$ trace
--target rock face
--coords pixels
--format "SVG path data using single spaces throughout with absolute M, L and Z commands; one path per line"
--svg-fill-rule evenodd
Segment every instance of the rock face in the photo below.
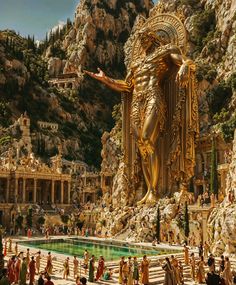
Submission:
M 72 98 L 74 106 L 77 110 L 78 116 L 72 114 L 71 120 L 76 123 L 84 134 L 81 143 L 81 150 L 84 154 L 84 158 L 89 165 L 93 163 L 97 166 L 100 166 L 100 151 L 101 149 L 100 138 L 103 132 L 111 129 L 113 123 L 111 114 L 113 106 L 119 102 L 119 96 L 95 80 L 90 78 L 83 73 L 83 69 L 96 71 L 99 66 L 110 76 L 114 78 L 125 78 L 124 57 L 124 52 L 123 48 L 124 44 L 128 38 L 137 15 L 147 16 L 148 12 L 153 5 L 151 0 L 143 1 L 114 1 L 81 0 L 76 8 L 74 21 L 71 28 L 66 34 L 61 46 L 66 55 L 65 60 L 53 57 L 48 59 L 48 67 L 50 76 L 54 77 L 61 73 L 73 73 L 78 75 L 77 79 L 79 87 L 75 94 L 68 94 L 67 97 Z M 112 151 L 113 138 L 107 138 L 107 150 L 105 147 L 101 156 L 106 156 L 106 152 L 111 150 L 116 156 L 116 150 Z M 110 172 L 117 167 L 115 161 L 110 161 Z M 47 50 L 47 56 L 50 56 L 50 50 Z M 106 168 L 103 162 L 102 169 Z M 81 120 L 77 119 L 82 114 Z
M 61 60 L 60 58 L 55 57 L 51 57 L 48 61 L 48 68 L 49 76 L 52 77 L 56 77 L 63 72 L 63 71 L 65 64 L 65 60 Z
M 233 148 L 231 162 L 229 165 L 229 170 L 227 178 L 227 185 L 226 191 L 227 195 L 219 208 L 214 209 L 209 218 L 208 225 L 208 235 L 210 240 L 212 244 L 212 252 L 216 254 L 236 254 L 236 244 L 235 240 L 236 234 L 236 222 L 235 217 L 236 205 L 236 201 L 230 201 L 230 194 L 235 196 L 236 174 L 236 131 L 234 135 Z
M 81 0 L 76 9 L 74 23 L 72 28 L 65 38 L 63 45 L 69 57 L 64 68 L 64 73 L 71 72 L 80 72 L 85 68 L 95 68 L 99 64 L 100 66 L 105 68 L 106 72 L 111 72 L 113 75 L 122 76 L 124 71 L 122 64 L 124 57 L 123 46 L 130 33 L 136 17 L 139 13 L 147 17 L 148 12 L 152 6 L 152 1 L 120 1 L 116 0 L 110 1 L 104 0 L 100 1 L 94 0 Z

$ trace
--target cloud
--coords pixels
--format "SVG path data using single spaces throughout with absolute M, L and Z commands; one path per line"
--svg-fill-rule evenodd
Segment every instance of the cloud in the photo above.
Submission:
M 43 42 L 39 40 L 35 40 L 35 43 L 38 48 L 39 46 L 39 45 Z
M 66 23 L 63 21 L 58 21 L 58 24 L 53 27 L 52 28 L 49 32 L 48 30 L 48 36 L 52 30 L 52 33 L 55 33 L 58 28 L 61 30 Z

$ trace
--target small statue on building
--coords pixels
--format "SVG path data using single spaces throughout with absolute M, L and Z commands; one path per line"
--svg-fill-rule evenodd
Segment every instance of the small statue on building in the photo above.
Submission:
M 211 203 L 211 207 L 214 208 L 215 206 L 215 196 L 213 192 L 210 197 Z
M 233 190 L 230 190 L 228 193 L 228 200 L 230 204 L 233 204 L 235 199 L 234 193 Z

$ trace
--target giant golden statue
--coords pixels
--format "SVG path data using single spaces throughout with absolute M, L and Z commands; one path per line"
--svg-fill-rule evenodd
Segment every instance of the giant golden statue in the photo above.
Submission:
M 108 77 L 100 68 L 96 74 L 85 70 L 85 72 L 89 75 L 117 91 L 124 92 L 123 99 L 123 128 L 125 159 L 127 166 L 127 175 L 132 184 L 137 182 L 138 169 L 137 165 L 138 149 L 141 156 L 141 167 L 148 191 L 139 203 L 155 203 L 157 196 L 177 188 L 184 188 L 193 174 L 195 159 L 195 138 L 198 131 L 197 101 L 194 83 L 195 64 L 184 55 L 186 42 L 185 28 L 181 22 L 176 16 L 168 14 L 158 14 L 149 18 L 132 37 L 132 48 L 127 52 L 128 64 L 128 72 L 125 80 L 115 80 Z

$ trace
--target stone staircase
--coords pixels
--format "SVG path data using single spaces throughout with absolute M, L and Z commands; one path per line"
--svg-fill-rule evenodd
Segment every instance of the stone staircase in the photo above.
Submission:
M 70 256 L 70 275 L 67 281 L 62 279 L 63 273 L 63 263 L 66 257 L 61 254 L 56 254 L 56 256 L 52 253 L 53 261 L 53 272 L 52 279 L 55 285 L 60 284 L 66 285 L 75 284 L 75 281 L 73 277 L 73 258 L 74 257 Z M 158 285 L 163 284 L 164 278 L 165 273 L 161 266 L 164 261 L 165 256 L 164 255 L 158 256 L 147 258 L 151 261 L 150 266 L 149 275 L 150 285 Z M 107 262 L 106 264 L 107 268 L 111 268 L 113 272 L 112 280 L 106 281 L 102 280 L 95 283 L 103 285 L 118 284 L 119 266 L 119 261 L 115 262 Z M 191 278 L 190 271 L 190 267 L 184 264 L 184 259 L 183 254 L 175 254 L 178 260 L 181 260 L 183 265 L 184 271 L 184 285 L 190 285 L 195 284 Z M 42 253 L 41 266 L 40 270 L 42 271 L 45 269 L 46 265 L 47 252 L 41 251 Z M 85 276 L 84 267 L 83 269 L 81 265 L 78 271 L 80 276 Z M 231 263 L 232 269 L 236 269 L 236 260 L 231 259 Z M 35 255 L 38 250 L 34 249 L 30 249 L 31 255 Z M 26 247 L 19 246 L 19 251 L 25 251 Z M 218 268 L 218 263 L 219 259 L 216 259 L 216 268 Z M 205 265 L 205 272 L 208 272 L 208 267 Z M 80 263 L 82 266 L 83 262 L 80 258 Z M 11 255 L 13 254 L 8 254 L 7 260 Z M 87 284 L 93 284 L 92 282 Z M 141 261 L 141 259 L 138 260 Z

